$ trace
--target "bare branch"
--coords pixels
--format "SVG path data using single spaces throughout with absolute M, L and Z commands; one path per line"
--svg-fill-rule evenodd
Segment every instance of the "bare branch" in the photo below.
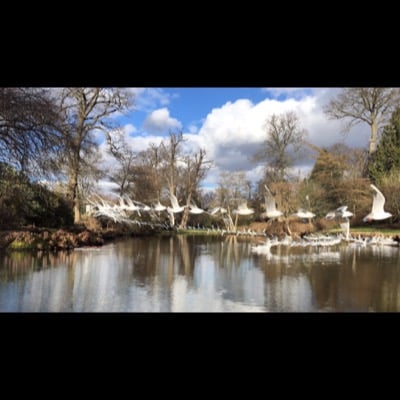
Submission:
M 345 88 L 323 108 L 329 119 L 345 120 L 343 132 L 349 132 L 353 127 L 361 122 L 367 123 L 371 129 L 371 133 L 369 147 L 369 155 L 373 154 L 376 150 L 378 130 L 388 119 L 393 111 L 400 101 L 400 90 L 397 88 Z
M 299 156 L 304 144 L 305 137 L 307 136 L 307 131 L 299 127 L 299 120 L 297 116 L 294 112 L 288 112 L 281 115 L 271 115 L 266 121 L 264 127 L 266 131 L 267 135 L 262 151 L 255 155 L 255 159 L 259 160 L 264 159 L 267 161 L 266 168 L 272 171 L 275 177 L 273 180 L 283 181 L 288 169 L 293 166 L 295 161 Z

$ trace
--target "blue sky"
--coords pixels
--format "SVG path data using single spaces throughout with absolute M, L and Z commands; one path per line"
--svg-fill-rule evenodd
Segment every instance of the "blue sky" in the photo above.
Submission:
M 245 171 L 249 180 L 255 182 L 261 178 L 262 165 L 251 162 L 252 155 L 259 149 L 266 137 L 266 133 L 263 124 L 270 115 L 293 111 L 298 115 L 301 128 L 306 129 L 309 142 L 321 147 L 343 142 L 352 147 L 367 147 L 370 130 L 367 124 L 360 124 L 353 129 L 350 134 L 343 136 L 343 122 L 328 120 L 322 110 L 323 105 L 341 89 L 337 88 L 258 88 L 198 87 L 172 88 L 129 88 L 135 96 L 135 107 L 128 115 L 118 118 L 123 127 L 128 144 L 136 151 L 144 150 L 151 143 L 158 143 L 167 137 L 170 131 L 182 131 L 186 141 L 186 148 L 195 152 L 200 148 L 205 149 L 208 157 L 214 164 L 203 184 L 206 188 L 215 186 L 222 171 Z M 314 160 L 309 158 L 298 163 L 295 168 L 304 175 L 310 171 Z M 106 163 L 112 164 L 112 160 L 105 154 Z M 105 153 L 105 143 L 101 150 Z
M 251 87 L 247 88 L 208 87 L 196 87 L 188 88 L 139 88 L 140 92 L 137 96 L 137 103 L 134 111 L 130 113 L 128 118 L 122 120 L 125 122 L 133 124 L 140 129 L 144 121 L 150 112 L 167 107 L 172 118 L 178 119 L 181 123 L 184 131 L 189 131 L 194 125 L 198 127 L 211 111 L 212 109 L 220 107 L 229 102 L 234 102 L 240 99 L 250 99 L 253 103 L 257 103 L 267 98 L 274 98 L 280 101 L 283 101 L 291 97 L 300 98 L 312 93 L 312 89 L 302 88 L 255 88 Z M 147 131 L 144 127 L 142 131 Z

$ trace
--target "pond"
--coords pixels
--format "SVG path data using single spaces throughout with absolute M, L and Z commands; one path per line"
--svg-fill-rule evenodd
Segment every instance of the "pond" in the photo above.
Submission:
M 175 235 L 128 238 L 96 248 L 81 248 L 68 252 L 46 253 L 31 253 L 17 252 L 0 254 L 0 312 L 154 312 L 158 313 L 181 312 L 238 312 L 242 313 L 267 312 L 400 312 L 400 251 L 398 247 L 382 245 L 354 246 L 344 243 L 322 247 L 292 247 L 281 245 L 273 247 L 266 254 L 253 252 L 253 247 L 265 239 L 229 236 L 195 235 Z

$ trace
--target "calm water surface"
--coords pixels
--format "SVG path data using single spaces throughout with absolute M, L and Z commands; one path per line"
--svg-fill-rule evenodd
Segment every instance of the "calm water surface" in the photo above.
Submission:
M 239 237 L 187 236 L 178 235 L 173 237 L 130 238 L 97 248 L 80 249 L 52 254 L 36 254 L 20 253 L 0 254 L 0 312 L 396 312 L 400 311 L 400 251 L 398 247 L 384 246 L 353 247 L 343 244 L 327 248 L 290 248 L 282 246 L 273 247 L 270 254 L 255 254 L 250 249 L 257 241 Z

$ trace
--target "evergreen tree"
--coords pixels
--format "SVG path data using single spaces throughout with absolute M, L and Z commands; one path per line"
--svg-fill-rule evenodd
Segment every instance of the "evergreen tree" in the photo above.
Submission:
M 329 211 L 343 205 L 347 205 L 352 212 L 362 215 L 366 206 L 365 202 L 370 200 L 370 197 L 366 197 L 369 185 L 368 181 L 353 173 L 355 168 L 353 160 L 353 153 L 347 147 L 340 144 L 336 144 L 327 149 L 320 149 L 318 157 L 308 180 L 308 184 L 311 185 L 312 191 L 309 196 L 314 200 L 313 211 L 320 215 L 324 215 Z
M 369 176 L 374 182 L 378 182 L 386 175 L 400 169 L 400 107 L 398 107 L 392 114 L 391 120 L 384 128 L 376 151 L 369 165 Z
M 310 181 L 318 182 L 327 190 L 331 188 L 332 184 L 343 178 L 345 166 L 344 162 L 343 157 L 339 157 L 334 154 L 326 149 L 323 149 L 320 153 L 311 172 L 310 177 Z

